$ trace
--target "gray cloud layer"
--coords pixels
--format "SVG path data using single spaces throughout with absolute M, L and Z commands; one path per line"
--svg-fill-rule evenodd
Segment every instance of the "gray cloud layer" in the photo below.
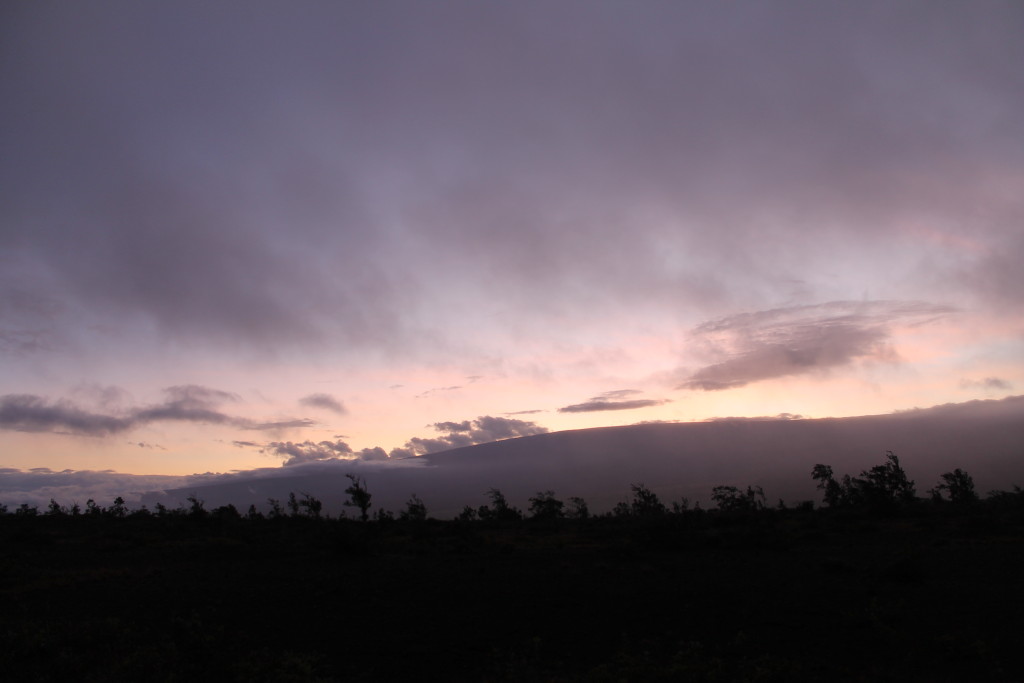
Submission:
M 840 302 L 811 306 L 793 307 L 732 316 L 703 324 L 693 331 L 692 340 L 726 359 L 699 369 L 678 388 L 712 391 L 735 388 L 766 379 L 819 372 L 846 365 L 861 359 L 893 361 L 898 358 L 889 342 L 891 324 L 920 324 L 954 312 L 948 307 L 916 302 Z
M 122 432 L 153 422 L 172 421 L 227 425 L 249 430 L 269 430 L 306 427 L 314 424 L 311 420 L 300 418 L 275 421 L 258 421 L 230 415 L 218 409 L 221 404 L 238 399 L 233 394 L 197 385 L 183 385 L 165 389 L 165 402 L 156 405 L 126 410 L 119 414 L 105 414 L 84 410 L 66 399 L 50 402 L 41 397 L 32 395 L 0 395 L 0 428 L 21 431 L 66 433 L 89 436 L 106 436 Z
M 0 352 L 39 353 L 73 342 L 94 319 L 117 335 L 148 328 L 176 340 L 269 348 L 291 345 L 418 350 L 442 343 L 457 323 L 488 320 L 510 335 L 600 305 L 607 313 L 652 309 L 664 315 L 685 306 L 699 317 L 773 305 L 787 298 L 795 272 L 805 279 L 813 301 L 833 272 L 866 278 L 852 262 L 864 258 L 908 268 L 934 266 L 920 287 L 953 294 L 962 288 L 997 307 L 1020 302 L 1024 242 L 1020 238 L 1024 124 L 1024 6 L 1017 2 L 700 3 L 536 2 L 496 3 L 309 3 L 301 12 L 279 3 L 130 3 L 99 0 L 54 8 L 42 2 L 6 6 L 0 36 L 0 130 L 5 131 L 0 171 Z M 927 225 L 940 239 L 976 242 L 947 264 L 896 262 L 909 223 Z M 490 310 L 528 310 L 531 316 L 490 316 Z M 758 367 L 804 362 L 764 357 Z

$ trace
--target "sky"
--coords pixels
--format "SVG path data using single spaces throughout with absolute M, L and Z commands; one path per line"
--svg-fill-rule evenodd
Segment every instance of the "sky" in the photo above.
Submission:
M 0 9 L 0 473 L 84 471 L 100 477 L 242 471 L 337 459 L 386 460 L 547 431 L 729 416 L 843 417 L 1024 394 L 1024 5 L 1018 2 L 470 2 L 15 2 Z

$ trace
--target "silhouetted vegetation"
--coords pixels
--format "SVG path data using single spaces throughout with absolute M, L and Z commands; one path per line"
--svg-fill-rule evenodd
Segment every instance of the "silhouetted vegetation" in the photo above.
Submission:
M 942 474 L 940 483 L 932 490 L 933 498 L 942 499 L 944 492 L 951 502 L 957 504 L 967 504 L 977 502 L 979 498 L 975 490 L 973 478 L 968 474 L 957 467 L 954 471 Z
M 412 494 L 398 516 L 379 508 L 370 516 L 371 492 L 363 479 L 350 475 L 345 502 L 359 511 L 358 520 L 325 514 L 320 500 L 302 491 L 242 514 L 231 504 L 211 509 L 194 493 L 180 508 L 133 509 L 119 497 L 107 508 L 90 499 L 83 508 L 51 500 L 42 514 L 33 505 L 0 506 L 1 671 L 17 681 L 97 680 L 356 681 L 431 679 L 449 680 L 936 681 L 1024 681 L 1017 641 L 1024 619 L 1015 597 L 1024 563 L 1024 492 L 1019 487 L 978 497 L 972 477 L 960 468 L 941 475 L 929 498 L 918 498 L 896 455 L 889 452 L 881 465 L 837 480 L 827 464 L 813 467 L 825 507 L 769 505 L 760 486 L 713 486 L 714 509 L 705 510 L 681 500 L 667 505 L 645 484 L 631 484 L 629 498 L 610 511 L 594 514 L 581 497 L 560 498 L 550 489 L 531 496 L 525 515 L 495 487 L 485 493 L 488 502 L 447 521 L 429 518 L 424 500 Z
M 362 478 L 348 473 L 346 477 L 351 481 L 351 485 L 345 489 L 345 493 L 350 497 L 345 501 L 345 505 L 358 508 L 360 512 L 360 517 L 361 521 L 366 522 L 369 517 L 369 510 L 371 506 L 371 495 L 366 488 L 365 483 Z
M 897 457 L 891 450 L 886 455 L 886 462 L 862 472 L 859 478 L 852 478 L 848 475 L 844 476 L 841 484 L 835 480 L 830 466 L 818 464 L 812 469 L 812 477 L 819 482 L 818 487 L 823 490 L 825 503 L 831 507 L 848 506 L 890 507 L 901 504 L 913 503 L 917 498 L 913 480 L 909 480 Z

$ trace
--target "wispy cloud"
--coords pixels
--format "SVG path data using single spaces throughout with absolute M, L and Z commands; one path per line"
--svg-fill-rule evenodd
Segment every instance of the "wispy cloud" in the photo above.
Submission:
M 971 379 L 962 379 L 959 386 L 964 389 L 974 389 L 979 388 L 987 390 L 1011 390 L 1013 386 L 1011 382 L 998 377 L 991 376 L 979 380 Z
M 0 428 L 31 432 L 63 432 L 94 436 L 103 436 L 126 431 L 137 423 L 129 417 L 120 417 L 95 413 L 84 410 L 67 401 L 60 401 L 49 403 L 41 397 L 27 394 L 9 394 L 0 397 Z
M 457 391 L 463 388 L 462 385 L 451 385 L 451 386 L 431 388 L 416 395 L 415 398 L 426 398 L 436 393 Z
M 691 343 L 711 355 L 725 359 L 697 370 L 678 388 L 711 391 L 738 388 L 757 381 L 824 371 L 864 359 L 894 362 L 899 358 L 890 341 L 892 324 L 922 324 L 952 313 L 952 307 L 919 302 L 874 301 L 870 302 L 837 301 L 818 305 L 782 308 L 727 317 L 698 326 L 691 334 Z
M 299 400 L 300 405 L 310 407 L 323 409 L 341 415 L 345 414 L 347 410 L 341 401 L 330 395 L 325 393 L 315 393 L 304 397 Z
M 759 416 L 739 417 L 727 416 L 706 418 L 703 422 L 722 422 L 745 421 L 784 421 L 805 419 L 804 415 L 789 413 L 782 413 L 772 416 Z
M 625 397 L 636 395 L 642 392 L 635 390 L 624 389 L 605 392 L 582 403 L 565 406 L 557 410 L 561 413 L 575 413 L 626 410 L 630 410 L 662 405 L 671 401 L 664 399 L 629 399 Z
M 126 432 L 136 427 L 155 422 L 169 421 L 227 425 L 248 430 L 268 431 L 311 426 L 314 422 L 308 419 L 300 418 L 271 421 L 259 421 L 232 415 L 219 409 L 222 404 L 239 400 L 234 394 L 197 385 L 172 386 L 164 390 L 165 400 L 159 404 L 112 413 L 103 413 L 86 410 L 67 400 L 49 401 L 42 397 L 28 394 L 11 394 L 0 396 L 0 429 L 33 432 L 49 432 L 101 437 Z

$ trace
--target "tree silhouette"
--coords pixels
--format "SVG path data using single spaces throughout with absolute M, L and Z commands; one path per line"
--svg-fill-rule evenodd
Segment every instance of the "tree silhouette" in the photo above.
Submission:
M 667 509 L 656 494 L 643 484 L 631 484 L 631 489 L 633 493 L 633 499 L 630 505 L 630 514 L 641 517 L 654 517 L 664 515 Z
M 495 488 L 488 489 L 487 495 L 491 498 L 491 506 L 484 505 L 479 508 L 477 512 L 480 520 L 507 521 L 517 521 L 522 519 L 522 513 L 516 508 L 509 505 L 506 499 L 500 490 Z
M 821 464 L 817 464 L 813 467 L 812 474 L 812 478 L 818 481 L 818 488 L 824 491 L 824 503 L 830 507 L 836 507 L 845 502 L 845 497 L 843 487 L 835 480 L 831 466 Z
M 836 481 L 831 466 L 816 464 L 812 471 L 812 478 L 818 481 L 818 488 L 824 490 L 824 501 L 831 507 L 842 505 L 866 505 L 876 507 L 881 507 L 915 502 L 916 492 L 913 481 L 908 478 L 894 452 L 886 451 L 886 462 L 861 472 L 860 477 L 852 478 L 845 474 L 841 484 Z
M 185 499 L 190 503 L 189 514 L 194 517 L 202 517 L 206 516 L 207 512 L 204 507 L 205 503 L 206 502 L 198 498 L 196 494 L 192 494 Z
M 906 503 L 916 501 L 916 493 L 913 480 L 909 480 L 896 455 L 891 451 L 886 451 L 886 462 L 861 473 L 860 477 L 850 480 L 848 486 L 848 495 L 852 502 L 873 505 L 890 505 L 896 503 Z
M 554 497 L 554 492 L 548 489 L 547 491 L 539 492 L 533 497 L 529 498 L 530 505 L 529 508 L 532 518 L 540 520 L 551 520 L 560 518 L 565 514 L 563 513 L 564 503 Z
M 932 490 L 933 496 L 940 497 L 943 491 L 948 494 L 951 502 L 960 504 L 977 502 L 979 498 L 975 490 L 973 478 L 966 472 L 957 467 L 951 472 L 940 474 L 941 482 Z
M 322 509 L 322 502 L 308 493 L 300 492 L 302 494 L 302 498 L 299 502 L 299 506 L 305 510 L 308 516 L 316 519 L 320 518 Z
M 572 519 L 584 520 L 589 519 L 590 515 L 586 501 L 581 497 L 570 497 L 569 502 L 569 508 L 566 514 L 566 516 Z
M 114 501 L 112 506 L 105 511 L 111 516 L 116 517 L 124 517 L 127 511 L 126 503 L 122 497 L 118 496 Z
M 287 506 L 289 510 L 292 517 L 297 517 L 300 513 L 300 507 L 299 502 L 295 493 L 293 492 L 289 492 L 289 498 L 288 496 Z
M 416 522 L 421 522 L 426 520 L 427 514 L 426 506 L 420 498 L 414 493 L 406 504 L 406 508 L 398 514 L 401 521 Z
M 357 507 L 360 511 L 360 519 L 364 522 L 368 521 L 372 495 L 366 489 L 365 482 L 362 478 L 352 474 L 344 475 L 351 481 L 351 485 L 345 489 L 345 493 L 349 495 L 349 497 L 344 504 L 350 507 Z

